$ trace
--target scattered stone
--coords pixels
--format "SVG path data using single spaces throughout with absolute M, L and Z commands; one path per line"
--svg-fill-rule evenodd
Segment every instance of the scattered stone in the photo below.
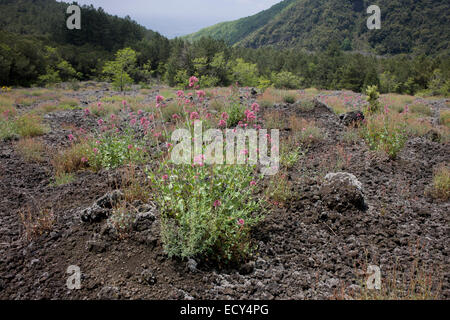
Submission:
M 107 209 L 102 208 L 97 204 L 95 204 L 83 210 L 80 215 L 83 222 L 88 223 L 99 222 L 109 217 L 110 211 Z
M 198 265 L 196 261 L 193 259 L 189 259 L 187 263 L 187 268 L 190 272 L 194 273 L 198 272 L 197 265 Z
M 107 246 L 106 242 L 98 240 L 88 240 L 86 246 L 89 252 L 90 251 L 96 253 L 102 253 L 106 251 Z
M 240 274 L 245 275 L 251 274 L 254 271 L 255 267 L 255 263 L 256 262 L 252 261 L 241 266 L 240 270 Z
M 115 190 L 106 194 L 102 197 L 97 200 L 96 203 L 99 207 L 108 209 L 112 209 L 122 198 L 123 200 L 124 194 L 119 190 Z
M 157 280 L 156 276 L 150 270 L 146 269 L 141 273 L 141 275 L 142 281 L 147 284 L 149 285 L 153 285 L 156 284 Z
M 120 297 L 120 292 L 118 288 L 117 287 L 105 286 L 99 291 L 98 295 L 97 295 L 100 300 L 118 300 Z
M 153 211 L 149 211 L 147 212 L 142 212 L 137 214 L 135 219 L 133 223 L 133 228 L 134 230 L 139 232 L 150 229 L 152 225 L 156 218 L 154 213 Z
M 83 222 L 91 223 L 94 222 L 99 222 L 109 217 L 110 211 L 123 197 L 123 193 L 119 190 L 115 190 L 106 194 L 102 197 L 97 200 L 92 206 L 87 208 L 82 211 L 80 215 Z
M 32 262 L 30 263 L 32 267 L 35 265 L 39 264 L 40 262 L 40 260 L 38 259 L 34 259 L 30 261 Z
M 340 121 L 346 126 L 359 126 L 359 125 L 365 118 L 363 112 L 358 110 L 359 111 L 353 111 L 345 113 L 340 115 Z
M 341 213 L 354 208 L 364 211 L 368 208 L 365 202 L 362 185 L 353 174 L 342 172 L 338 173 L 329 173 L 325 178 L 325 182 L 320 191 L 321 199 L 330 209 L 334 209 Z

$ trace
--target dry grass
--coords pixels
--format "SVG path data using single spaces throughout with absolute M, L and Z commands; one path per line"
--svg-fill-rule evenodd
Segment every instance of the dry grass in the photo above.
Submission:
M 14 117 L 17 113 L 17 112 L 14 106 L 14 99 L 10 97 L 10 96 L 6 94 L 2 94 L 1 96 L 0 94 L 0 117 L 7 118 Z
M 18 141 L 15 146 L 17 151 L 26 161 L 31 162 L 42 162 L 44 153 L 46 149 L 45 145 L 42 141 L 35 138 L 24 138 Z
M 380 102 L 382 106 L 382 107 L 386 106 L 390 109 L 394 110 L 400 113 L 404 111 L 406 105 L 410 105 L 414 102 L 416 98 L 414 96 L 404 95 L 394 94 L 390 93 L 392 94 L 384 94 L 380 96 Z
M 436 198 L 442 199 L 442 200 L 446 201 L 450 199 L 450 166 L 447 164 L 440 164 L 435 171 L 433 177 L 433 183 L 431 191 L 431 195 Z
M 348 127 L 343 134 L 342 139 L 342 141 L 346 143 L 346 144 L 353 145 L 357 144 L 360 140 L 361 138 L 359 130 L 357 128 L 349 127 Z
M 182 114 L 183 110 L 183 106 L 178 104 L 177 102 L 172 102 L 168 104 L 163 108 L 161 109 L 162 117 L 163 115 L 163 120 L 166 122 L 171 120 L 173 115 L 177 113 L 180 117 Z
M 397 264 L 389 270 L 381 270 L 381 287 L 379 290 L 367 288 L 368 274 L 361 282 L 361 289 L 357 292 L 352 292 L 342 298 L 361 300 L 435 300 L 441 298 L 442 284 L 442 280 L 440 275 L 441 271 L 418 264 L 417 260 L 414 260 L 409 271 L 403 270 Z M 367 266 L 363 266 L 363 270 L 367 269 Z
M 306 88 L 308 89 L 301 90 L 299 93 L 299 97 L 300 99 L 311 100 L 317 95 L 321 92 L 318 89 L 314 88 Z
M 262 95 L 259 96 L 257 100 L 259 104 L 263 107 L 270 107 L 277 103 L 282 103 L 284 100 L 284 96 L 287 95 L 287 91 L 279 90 L 272 88 L 267 88 Z
M 82 161 L 82 158 L 86 156 L 89 152 L 90 146 L 88 142 L 84 141 L 83 142 L 75 143 L 68 148 L 64 150 L 57 152 L 53 157 L 51 162 L 55 172 L 55 176 L 61 176 L 67 174 L 74 173 L 82 169 L 87 168 L 87 164 Z
M 80 103 L 79 99 L 71 98 L 64 97 L 64 98 L 59 99 L 59 105 L 61 106 L 65 106 L 72 107 L 72 108 L 77 106 L 81 104 Z
M 432 111 L 430 107 L 424 104 L 420 104 L 416 103 L 414 104 L 409 106 L 409 110 L 411 113 L 429 117 L 433 116 L 432 115 Z
M 173 98 L 171 99 L 176 99 L 177 97 L 176 92 L 172 89 L 162 89 L 161 91 L 160 89 L 159 95 L 163 96 L 166 99 Z
M 15 119 L 15 124 L 17 129 L 17 133 L 22 137 L 34 137 L 43 135 L 49 130 L 42 124 L 42 117 L 37 115 L 29 114 L 25 114 Z
M 25 240 L 30 241 L 37 238 L 46 233 L 52 231 L 55 221 L 55 217 L 52 209 L 45 209 L 37 208 L 34 206 L 27 206 L 17 212 L 22 225 L 22 232 Z
M 276 174 L 271 177 L 266 190 L 265 194 L 269 202 L 271 202 L 276 205 L 281 205 L 291 198 L 292 194 L 292 183 L 288 179 L 288 173 L 286 172 L 280 171 Z
M 125 200 L 129 203 L 133 203 L 133 201 L 139 200 L 145 203 L 152 197 L 151 188 L 146 178 L 145 174 L 140 174 L 135 165 L 130 165 L 122 170 L 121 175 L 121 182 L 120 186 L 122 191 L 124 195 Z
M 448 128 L 450 128 L 450 110 L 442 110 L 440 113 L 440 124 L 447 127 Z
M 311 120 L 307 120 L 302 118 L 298 119 L 291 117 L 290 120 L 290 126 L 294 132 L 294 136 L 297 142 L 301 143 L 302 145 L 306 145 L 315 142 L 323 141 L 326 137 L 326 133 L 321 128 L 316 125 L 315 121 Z
M 73 173 L 60 173 L 54 176 L 54 182 L 51 184 L 54 186 L 59 186 L 68 184 L 74 181 L 75 179 L 75 177 Z
M 283 114 L 278 111 L 273 110 L 275 111 L 269 111 L 264 113 L 264 117 L 265 128 L 268 129 L 284 129 L 286 125 L 286 122 Z
M 120 103 L 109 102 L 107 103 L 95 103 L 90 105 L 88 109 L 89 109 L 92 114 L 98 117 L 103 117 L 108 116 L 112 114 L 117 114 L 122 109 L 123 105 Z

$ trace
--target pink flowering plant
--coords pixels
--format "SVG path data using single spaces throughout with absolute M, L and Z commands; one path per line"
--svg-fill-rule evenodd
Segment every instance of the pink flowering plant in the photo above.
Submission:
M 97 170 L 101 168 L 109 169 L 113 169 L 128 163 L 144 163 L 147 159 L 147 154 L 145 151 L 145 140 L 135 138 L 135 134 L 129 127 L 122 130 L 117 128 L 112 117 L 108 127 L 103 121 L 97 121 L 100 128 L 99 132 L 89 141 L 90 145 L 90 149 L 87 158 L 89 162 L 89 166 Z
M 251 253 L 253 248 L 250 236 L 250 230 L 263 218 L 261 202 L 254 197 L 258 185 L 254 167 L 243 165 L 205 165 L 203 156 L 196 156 L 192 165 L 174 166 L 167 164 L 162 165 L 158 173 L 149 172 L 149 177 L 156 192 L 155 196 L 161 211 L 161 234 L 164 248 L 168 255 L 184 258 L 194 257 L 199 259 L 206 258 L 225 264 L 231 262 L 239 262 L 245 260 Z

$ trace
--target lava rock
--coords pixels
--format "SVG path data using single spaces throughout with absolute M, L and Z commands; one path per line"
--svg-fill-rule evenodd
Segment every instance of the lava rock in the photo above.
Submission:
M 112 209 L 122 198 L 123 200 L 124 194 L 119 190 L 115 190 L 106 194 L 102 197 L 97 200 L 96 203 L 99 207 L 108 209 Z
M 119 190 L 115 190 L 106 194 L 102 197 L 97 200 L 92 206 L 85 209 L 80 213 L 81 221 L 89 223 L 95 222 L 99 222 L 109 217 L 110 211 L 123 197 L 123 193 Z
M 186 266 L 187 266 L 187 268 L 190 272 L 195 273 L 198 271 L 197 266 L 197 262 L 193 259 L 189 259 Z
M 152 225 L 156 218 L 154 212 L 152 211 L 142 213 L 138 213 L 133 223 L 133 228 L 134 230 L 139 232 L 150 229 Z
M 363 211 L 367 210 L 367 206 L 365 202 L 362 183 L 358 181 L 356 177 L 352 174 L 344 172 L 340 172 L 338 173 L 329 173 L 325 178 L 325 182 L 320 191 L 322 201 L 331 209 L 336 210 L 341 213 L 354 208 Z
M 241 275 L 246 275 L 250 274 L 254 271 L 255 267 L 255 262 L 253 261 L 247 263 L 242 265 L 239 271 Z
M 141 274 L 141 278 L 143 282 L 147 284 L 152 285 L 156 284 L 157 280 L 156 276 L 150 270 L 146 269 Z
M 89 240 L 88 242 L 87 240 L 86 246 L 89 251 L 96 253 L 101 253 L 106 251 L 107 245 L 105 242 L 97 240 Z
M 108 209 L 102 208 L 96 204 L 93 205 L 83 210 L 80 214 L 81 220 L 86 223 L 99 222 L 103 220 L 104 219 L 108 218 L 108 217 L 110 213 Z
M 365 118 L 363 112 L 358 110 L 359 111 L 353 111 L 343 114 L 340 115 L 340 121 L 346 126 L 359 126 L 359 125 Z

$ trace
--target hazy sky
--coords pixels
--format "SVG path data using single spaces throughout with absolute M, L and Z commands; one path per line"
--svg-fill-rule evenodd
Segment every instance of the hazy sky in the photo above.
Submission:
M 220 22 L 232 20 L 248 16 L 269 8 L 276 3 L 281 2 L 281 0 L 186 0 L 78 0 L 74 0 L 81 4 L 92 4 L 96 7 L 101 7 L 107 12 L 113 15 L 124 16 L 129 15 L 134 20 L 148 28 L 157 31 L 166 36 L 171 37 L 188 34 L 200 30 L 200 29 Z M 66 0 L 67 3 L 72 1 Z

